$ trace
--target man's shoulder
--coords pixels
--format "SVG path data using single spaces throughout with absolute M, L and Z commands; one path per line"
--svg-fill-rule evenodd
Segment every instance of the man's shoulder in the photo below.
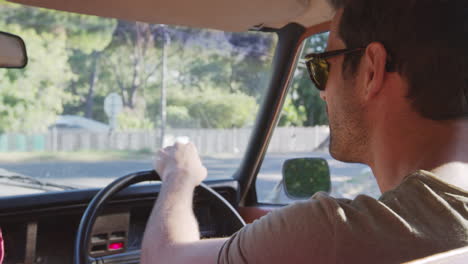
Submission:
M 350 215 L 359 215 L 366 214 L 371 212 L 375 215 L 384 210 L 388 210 L 388 208 L 382 201 L 366 195 L 360 195 L 353 199 L 335 198 L 324 192 L 317 192 L 314 196 L 307 200 L 295 202 L 272 213 L 269 221 L 277 221 L 280 223 L 286 223 L 281 219 L 295 219 L 299 222 L 303 221 L 306 224 L 310 224 L 310 219 L 314 219 L 314 222 L 320 222 L 324 225 L 334 226 L 338 223 L 348 222 Z
M 433 200 L 441 202 L 446 205 L 450 205 L 450 203 L 458 199 L 458 200 L 466 202 L 468 198 L 468 191 L 453 185 L 442 180 L 434 174 L 430 172 L 422 170 L 420 170 L 408 175 L 402 182 L 402 183 L 395 188 L 383 194 L 379 200 L 387 204 L 393 204 L 396 202 L 401 206 L 411 202 L 412 204 L 416 203 L 423 205 Z M 449 202 L 447 204 L 441 201 Z
M 221 253 L 222 259 L 230 259 L 219 263 L 242 263 L 241 259 L 246 259 L 250 263 L 264 263 L 265 255 L 270 260 L 278 260 L 274 263 L 298 263 L 313 256 L 319 263 L 344 263 L 352 259 L 356 263 L 382 263 L 382 256 L 389 263 L 397 263 L 468 244 L 466 233 L 460 230 L 468 230 L 464 222 L 458 215 L 468 215 L 466 207 L 463 202 L 463 192 L 440 183 L 424 174 L 410 176 L 397 188 L 385 194 L 379 199 L 364 195 L 360 195 L 353 199 L 341 199 L 332 197 L 325 193 L 318 193 L 308 200 L 297 202 L 277 210 L 247 226 L 231 238 Z
M 397 187 L 385 193 L 378 199 L 365 195 L 360 195 L 352 199 L 334 198 L 326 193 L 320 192 L 316 194 L 310 199 L 305 201 L 297 202 L 279 210 L 276 214 L 282 218 L 286 218 L 291 219 L 295 218 L 308 219 L 312 218 L 327 222 L 336 227 L 340 224 L 353 225 L 355 224 L 360 225 L 367 223 L 384 226 L 390 223 L 399 223 L 402 228 L 415 227 L 421 227 L 425 221 L 421 220 L 429 215 L 435 214 L 433 223 L 438 220 L 440 224 L 456 221 L 456 219 L 448 219 L 446 215 L 439 216 L 434 212 L 439 212 L 443 211 L 448 212 L 466 214 L 466 206 L 459 206 L 468 203 L 468 192 L 455 186 L 449 184 L 441 180 L 431 173 L 426 171 L 421 170 L 411 174 Z

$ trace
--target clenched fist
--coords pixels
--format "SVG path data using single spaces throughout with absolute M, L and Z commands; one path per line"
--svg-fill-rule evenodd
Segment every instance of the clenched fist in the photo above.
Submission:
M 161 178 L 163 182 L 170 180 L 181 181 L 192 184 L 195 186 L 199 185 L 207 176 L 207 170 L 202 163 L 195 145 L 191 143 L 185 144 L 177 143 L 174 145 L 160 150 L 157 154 L 153 164 L 154 168 Z

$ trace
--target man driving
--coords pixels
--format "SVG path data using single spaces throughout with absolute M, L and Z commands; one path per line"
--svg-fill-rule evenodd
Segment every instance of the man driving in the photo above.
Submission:
M 146 229 L 142 249 L 142 263 L 393 263 L 400 263 L 468 245 L 468 2 L 463 0 L 400 0 L 386 1 L 364 0 L 329 0 L 336 12 L 331 24 L 327 53 L 306 55 L 306 61 L 312 80 L 326 103 L 330 126 L 330 153 L 336 160 L 368 164 L 371 168 L 383 195 L 378 200 L 364 195 L 358 196 L 354 200 L 336 199 L 320 192 L 309 199 L 274 211 L 244 228 L 229 238 L 201 240 L 192 206 L 193 189 L 206 178 L 207 173 L 193 144 L 177 144 L 159 151 L 155 163 L 155 168 L 163 180 L 162 188 Z

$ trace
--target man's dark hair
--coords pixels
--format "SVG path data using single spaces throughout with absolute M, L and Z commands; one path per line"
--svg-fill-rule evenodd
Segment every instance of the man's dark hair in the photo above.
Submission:
M 413 106 L 423 117 L 435 120 L 440 120 L 462 118 L 468 118 L 468 1 L 464 0 L 328 0 L 335 10 L 343 9 L 343 14 L 339 27 L 338 34 L 348 48 L 365 47 L 372 42 L 376 41 L 382 43 L 390 54 L 392 63 L 397 71 L 408 81 L 409 87 L 408 97 L 411 101 Z M 346 56 L 343 67 L 344 71 L 349 74 L 355 74 L 359 65 L 362 54 Z

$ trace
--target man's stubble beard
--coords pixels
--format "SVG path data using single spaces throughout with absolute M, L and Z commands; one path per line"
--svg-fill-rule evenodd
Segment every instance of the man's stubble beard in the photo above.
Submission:
M 336 110 L 331 113 L 334 116 L 329 116 L 330 136 L 329 152 L 332 157 L 339 161 L 353 163 L 365 163 L 366 157 L 365 159 L 368 140 L 368 133 L 364 119 L 364 108 L 355 100 L 353 96 L 344 98 L 348 98 L 344 104 L 341 104 L 341 109 Z M 354 88 L 352 87 L 344 87 L 347 88 Z

